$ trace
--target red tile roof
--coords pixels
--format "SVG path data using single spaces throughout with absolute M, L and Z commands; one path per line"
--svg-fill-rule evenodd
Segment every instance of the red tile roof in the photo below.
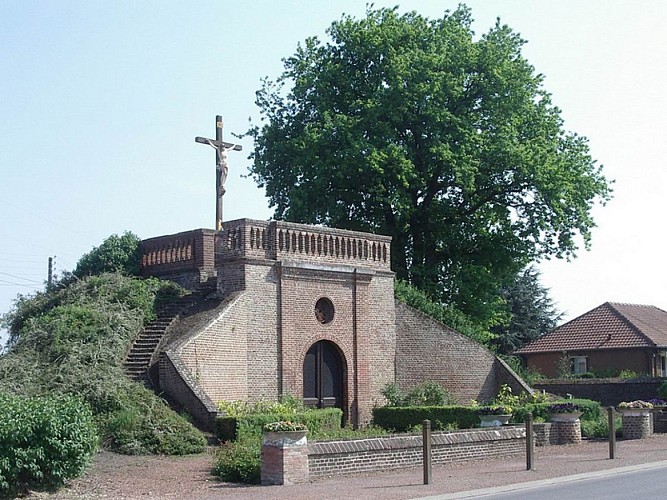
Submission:
M 606 302 L 594 309 L 558 327 L 514 352 L 518 354 L 561 351 L 611 349 L 618 348 L 667 346 L 667 312 L 654 306 Z

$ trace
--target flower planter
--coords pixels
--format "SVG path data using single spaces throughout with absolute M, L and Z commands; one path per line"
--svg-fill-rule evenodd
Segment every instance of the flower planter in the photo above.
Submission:
M 581 426 L 579 418 L 583 413 L 579 411 L 573 411 L 571 412 L 563 412 L 553 413 L 550 415 L 550 419 L 558 444 L 580 444 L 582 440 L 581 435 Z
M 618 410 L 621 414 L 622 418 L 622 431 L 623 439 L 643 439 L 647 438 L 653 434 L 653 430 L 652 409 L 648 408 L 622 408 Z
M 268 444 L 272 446 L 286 447 L 293 446 L 297 446 L 302 444 L 302 441 L 307 444 L 306 438 L 307 430 L 301 430 L 297 431 L 264 431 L 262 437 L 262 444 Z
M 278 485 L 302 483 L 308 481 L 309 473 L 308 456 L 307 429 L 297 431 L 264 431 L 262 438 L 261 459 L 261 485 Z
M 512 416 L 511 414 L 509 415 L 480 415 L 480 427 L 499 427 L 508 423 Z
M 550 416 L 550 420 L 553 422 L 573 422 L 579 419 L 583 412 L 570 412 L 568 413 L 552 413 Z
M 639 417 L 644 417 L 649 415 L 653 410 L 649 408 L 619 408 L 618 411 L 622 416 Z

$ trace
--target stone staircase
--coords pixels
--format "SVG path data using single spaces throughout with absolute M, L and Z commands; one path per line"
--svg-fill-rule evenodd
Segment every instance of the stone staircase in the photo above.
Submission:
M 207 281 L 199 284 L 192 293 L 179 298 L 165 306 L 154 321 L 145 326 L 143 330 L 137 337 L 129 350 L 123 365 L 126 374 L 130 379 L 140 382 L 148 382 L 148 371 L 151 359 L 160 342 L 170 325 L 183 313 L 210 294 L 215 291 L 217 282 L 214 277 Z

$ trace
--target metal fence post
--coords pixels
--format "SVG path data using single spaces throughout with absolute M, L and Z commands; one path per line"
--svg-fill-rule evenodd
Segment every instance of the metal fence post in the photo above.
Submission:
M 431 420 L 424 420 L 422 423 L 423 451 L 423 480 L 424 484 L 430 484 L 432 480 L 431 448 Z
M 608 409 L 608 418 L 609 440 L 609 459 L 615 459 L 616 451 L 616 435 L 615 426 L 614 409 L 611 405 Z
M 533 418 L 532 413 L 528 412 L 525 417 L 526 439 L 526 470 L 531 470 L 533 465 L 534 444 L 533 431 Z

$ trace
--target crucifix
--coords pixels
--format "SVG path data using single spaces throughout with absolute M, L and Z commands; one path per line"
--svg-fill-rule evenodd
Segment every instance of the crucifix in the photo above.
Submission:
M 221 115 L 216 115 L 216 136 L 215 140 L 202 137 L 195 137 L 195 142 L 203 144 L 207 144 L 215 149 L 216 155 L 216 230 L 220 231 L 222 228 L 222 198 L 225 193 L 224 184 L 228 174 L 227 155 L 227 151 L 242 151 L 241 145 L 224 142 L 222 138 L 222 129 L 223 127 Z

